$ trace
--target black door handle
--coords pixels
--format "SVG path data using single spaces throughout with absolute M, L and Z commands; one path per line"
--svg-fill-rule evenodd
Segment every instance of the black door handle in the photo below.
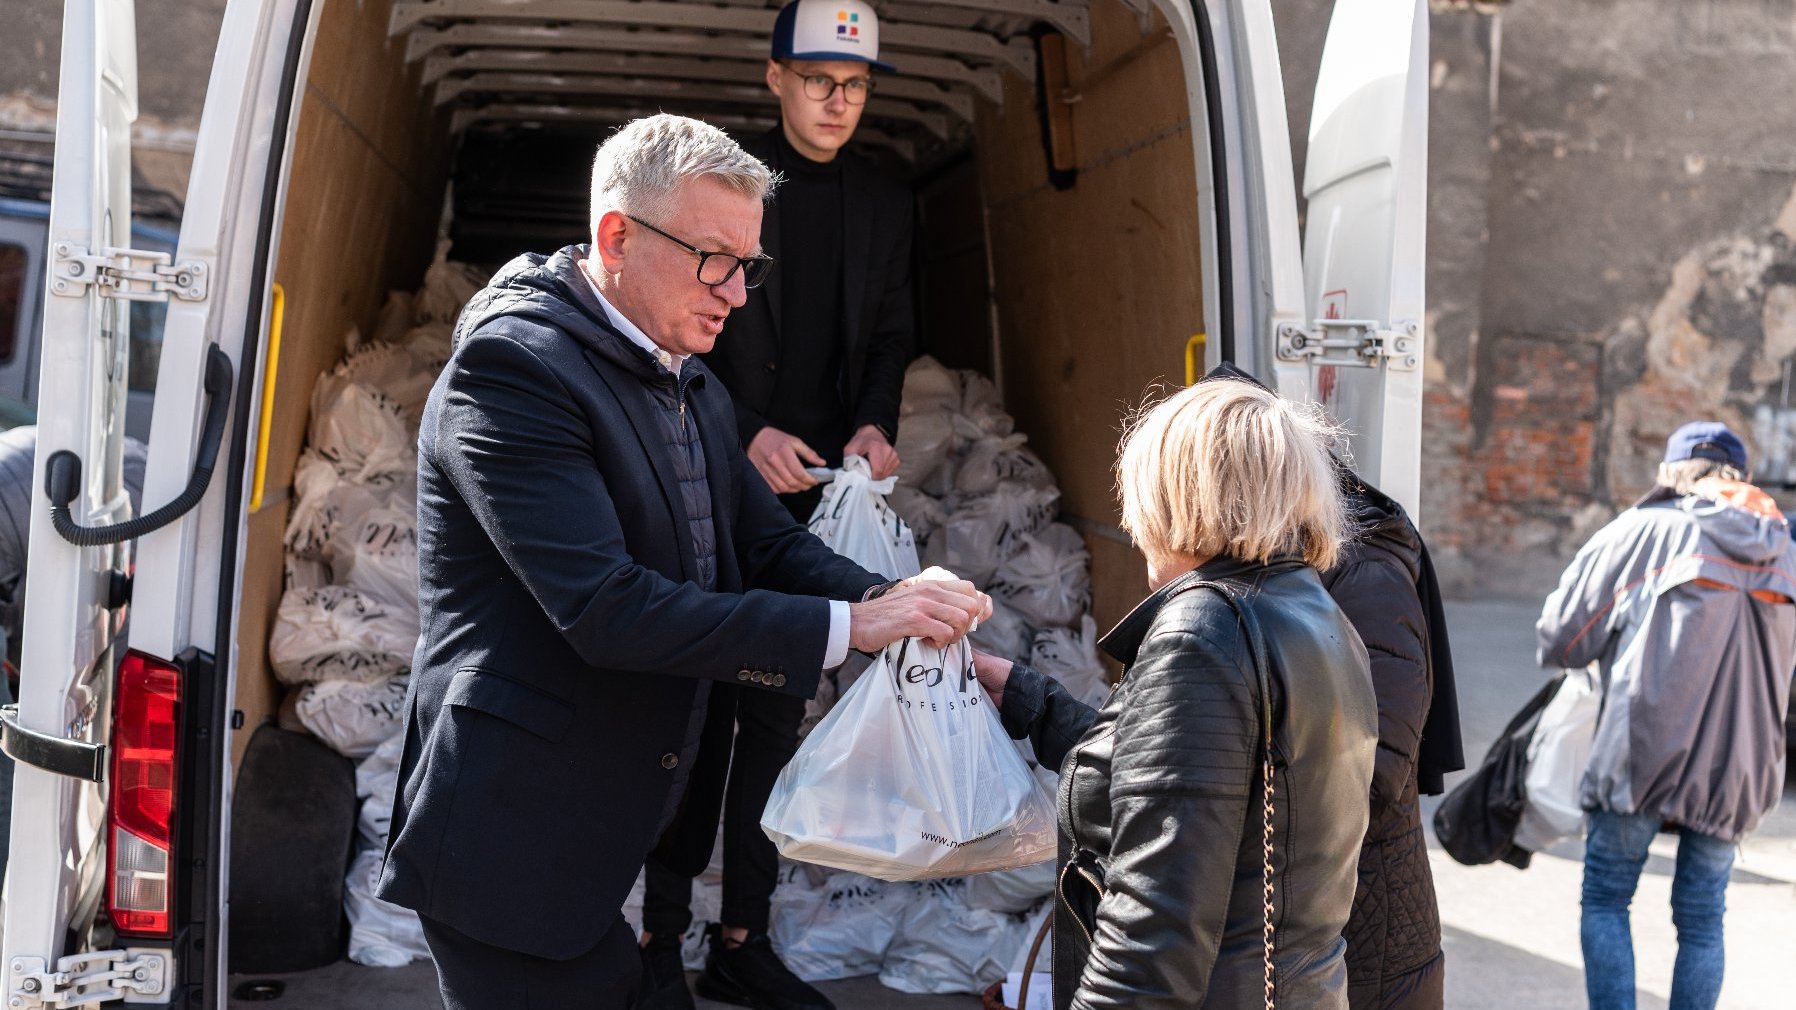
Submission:
M 79 493 L 82 465 L 79 456 L 69 450 L 58 450 L 45 463 L 46 494 L 49 500 L 52 523 L 58 535 L 71 544 L 82 547 L 109 545 L 135 539 L 168 525 L 195 507 L 204 496 L 215 466 L 228 414 L 234 369 L 228 355 L 215 344 L 209 347 L 203 386 L 209 401 L 192 474 L 185 489 L 174 499 L 150 513 L 112 526 L 85 527 L 72 520 L 69 507 Z

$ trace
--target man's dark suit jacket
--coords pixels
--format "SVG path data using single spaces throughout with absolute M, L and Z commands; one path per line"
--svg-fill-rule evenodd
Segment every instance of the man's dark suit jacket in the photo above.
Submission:
M 613 330 L 576 266 L 586 247 L 570 247 L 548 258 L 527 255 L 507 266 L 462 314 L 455 353 L 429 397 L 420 432 L 418 489 L 421 633 L 414 666 L 389 852 L 377 893 L 488 944 L 549 958 L 569 958 L 590 949 L 614 921 L 667 813 L 696 741 L 697 714 L 714 680 L 810 698 L 820 677 L 830 621 L 828 598 L 856 601 L 882 579 L 837 556 L 793 520 L 745 460 L 727 393 L 714 376 L 689 384 L 688 415 L 699 425 L 716 533 L 717 592 L 694 584 L 695 548 L 655 405 L 630 354 L 653 360 Z
M 913 194 L 859 154 L 845 149 L 837 155 L 843 174 L 843 260 L 846 333 L 843 399 L 849 410 L 852 432 L 872 423 L 896 439 L 904 372 L 914 351 L 915 328 L 911 272 L 914 206 Z M 764 217 L 761 235 L 762 250 L 777 262 L 765 285 L 749 291 L 746 305 L 732 313 L 715 349 L 706 356 L 707 363 L 724 379 L 734 400 L 738 425 L 744 445 L 767 423 L 766 415 L 773 406 L 779 350 L 782 281 L 778 261 L 782 254 L 797 255 L 797 250 L 781 250 L 777 189 Z M 769 133 L 743 141 L 742 147 L 777 171 L 781 169 L 783 147 L 777 124 Z M 828 457 L 842 446 L 812 446 Z

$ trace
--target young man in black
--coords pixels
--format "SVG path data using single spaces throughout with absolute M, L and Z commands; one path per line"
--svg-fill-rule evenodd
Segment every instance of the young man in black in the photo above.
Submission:
M 727 322 L 725 333 L 705 359 L 733 394 L 740 437 L 749 459 L 799 522 L 807 521 L 821 494 L 807 467 L 839 465 L 846 454 L 865 456 L 877 480 L 897 471 L 895 442 L 904 372 L 915 341 L 910 262 L 914 210 L 910 190 L 845 148 L 876 85 L 871 71 L 892 69 L 877 60 L 878 26 L 872 9 L 858 0 L 797 0 L 779 13 L 765 79 L 782 107 L 779 125 L 742 146 L 785 177 L 762 221 L 761 244 L 780 266 Z M 648 865 L 644 916 L 645 1006 L 681 1009 L 692 1005 L 680 965 L 679 938 L 690 925 L 691 880 L 708 863 L 722 813 L 725 855 L 721 925 L 696 988 L 706 998 L 774 1010 L 833 1010 L 829 1000 L 790 972 L 774 953 L 767 936 L 778 854 L 758 823 L 777 775 L 795 752 L 804 703 L 747 691 L 714 693 L 701 754 L 682 810 Z

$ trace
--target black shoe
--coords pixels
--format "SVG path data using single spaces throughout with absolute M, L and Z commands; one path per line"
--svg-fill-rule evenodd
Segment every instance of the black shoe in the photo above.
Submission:
M 705 966 L 696 979 L 694 987 L 698 995 L 708 999 L 761 1010 L 835 1010 L 833 1003 L 819 991 L 796 976 L 777 956 L 766 933 L 757 931 L 736 947 L 729 947 L 720 936 L 713 936 Z
M 687 985 L 680 938 L 676 935 L 664 938 L 656 935 L 642 949 L 643 973 L 640 994 L 636 1003 L 636 1010 L 695 1010 L 695 1003 Z

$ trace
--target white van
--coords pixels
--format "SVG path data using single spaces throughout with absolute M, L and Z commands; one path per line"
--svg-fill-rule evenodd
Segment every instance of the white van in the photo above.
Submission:
M 660 107 L 747 131 L 772 122 L 755 89 L 777 0 L 230 0 L 224 14 L 177 247 L 171 257 L 130 250 L 129 134 L 138 99 L 132 0 L 69 0 L 65 8 L 49 265 L 44 296 L 38 456 L 19 705 L 4 713 L 4 750 L 18 761 L 3 916 L 6 1007 L 68 1007 L 123 1002 L 218 1008 L 227 1002 L 231 814 L 244 742 L 275 708 L 265 640 L 280 581 L 286 491 L 314 378 L 340 356 L 345 321 L 367 325 L 388 287 L 413 287 L 436 242 L 440 209 L 469 209 L 440 195 L 468 152 L 605 125 Z M 1320 399 L 1353 431 L 1358 468 L 1415 511 L 1419 494 L 1428 21 L 1424 0 L 1339 0 L 1315 97 L 1304 185 L 1309 236 L 1303 245 L 1270 0 L 896 0 L 881 5 L 887 58 L 901 69 L 870 106 L 865 137 L 915 176 L 925 228 L 968 236 L 966 247 L 923 249 L 918 274 L 928 340 L 973 332 L 1020 421 L 1067 488 L 1064 506 L 1091 543 L 1100 617 L 1132 604 L 1141 564 L 1114 531 L 1107 476 L 1120 410 L 1152 380 L 1232 360 L 1296 397 Z M 131 301 L 167 301 L 142 518 L 130 521 L 120 477 Z M 130 651 L 115 649 L 129 604 Z M 578 179 L 585 160 L 556 169 Z

